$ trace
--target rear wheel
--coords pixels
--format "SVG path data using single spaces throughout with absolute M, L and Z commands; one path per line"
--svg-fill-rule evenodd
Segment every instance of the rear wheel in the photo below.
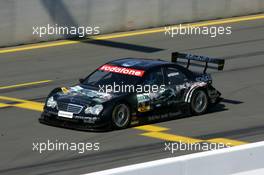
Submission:
M 206 112 L 207 111 L 208 103 L 208 98 L 206 93 L 204 92 L 206 91 L 201 90 L 198 90 L 194 91 L 194 92 L 192 96 L 191 103 L 191 109 L 192 113 L 196 115 L 200 115 Z
M 120 129 L 126 128 L 130 123 L 130 111 L 129 107 L 125 104 L 119 104 L 115 106 L 112 113 L 112 122 L 115 128 Z

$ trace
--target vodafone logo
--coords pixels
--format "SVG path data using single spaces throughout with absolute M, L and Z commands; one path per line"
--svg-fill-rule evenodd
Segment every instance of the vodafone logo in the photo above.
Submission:
M 144 71 L 142 70 L 140 70 L 128 68 L 116 66 L 114 66 L 106 64 L 107 65 L 104 65 L 98 69 L 100 70 L 108 72 L 112 72 L 117 73 L 128 75 L 142 77 L 144 75 Z

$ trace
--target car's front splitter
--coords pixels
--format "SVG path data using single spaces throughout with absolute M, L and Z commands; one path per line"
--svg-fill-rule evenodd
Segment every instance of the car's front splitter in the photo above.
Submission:
M 86 131 L 102 131 L 109 130 L 111 129 L 111 125 L 110 122 L 94 123 L 86 123 L 82 120 L 62 118 L 55 115 L 46 115 L 46 114 L 44 111 L 39 119 L 39 122 L 45 124 L 53 126 L 61 127 L 70 129 Z

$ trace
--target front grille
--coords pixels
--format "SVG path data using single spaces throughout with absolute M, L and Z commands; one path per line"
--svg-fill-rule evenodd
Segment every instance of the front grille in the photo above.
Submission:
M 59 102 L 58 105 L 58 110 L 70 112 L 74 114 L 78 114 L 82 111 L 83 107 L 84 106 L 73 104 L 63 103 Z
M 58 102 L 58 110 L 65 111 L 67 111 L 68 103 L 64 103 Z

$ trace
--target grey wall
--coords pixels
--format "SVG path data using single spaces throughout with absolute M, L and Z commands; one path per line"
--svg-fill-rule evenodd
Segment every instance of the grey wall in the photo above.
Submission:
M 101 33 L 108 33 L 118 31 L 125 31 L 129 30 L 161 26 L 173 24 L 210 19 L 244 15 L 264 12 L 264 0 L 73 0 L 2 0 L 0 3 L 0 46 L 16 45 L 26 43 L 32 43 L 42 41 L 60 39 L 67 36 L 48 36 L 41 38 L 32 34 L 33 31 L 32 26 L 44 26 L 48 24 L 54 25 L 57 24 L 63 26 L 99 26 Z

